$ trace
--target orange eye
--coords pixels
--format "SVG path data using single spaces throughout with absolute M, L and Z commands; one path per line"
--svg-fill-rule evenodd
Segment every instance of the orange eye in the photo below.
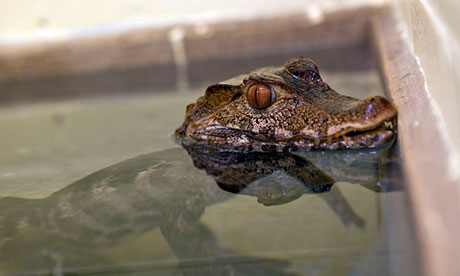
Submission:
M 272 88 L 268 86 L 260 84 L 256 84 L 249 87 L 247 97 L 249 102 L 254 108 L 261 109 L 266 108 L 271 105 L 274 101 L 276 97 L 276 95 Z

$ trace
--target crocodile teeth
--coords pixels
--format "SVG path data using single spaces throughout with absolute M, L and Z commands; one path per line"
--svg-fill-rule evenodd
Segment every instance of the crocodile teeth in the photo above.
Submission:
M 387 129 L 393 129 L 393 122 L 391 121 L 387 121 L 385 122 L 384 123 L 384 127 Z

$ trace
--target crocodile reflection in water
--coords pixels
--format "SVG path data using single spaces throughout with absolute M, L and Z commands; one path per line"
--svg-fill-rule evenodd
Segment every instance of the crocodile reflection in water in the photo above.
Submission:
M 334 182 L 334 175 L 326 174 L 306 158 L 290 153 L 243 153 L 215 152 L 202 148 L 197 149 L 192 146 L 186 147 L 197 168 L 205 169 L 211 177 L 194 167 L 183 149 L 176 148 L 139 156 L 105 168 L 77 181 L 44 199 L 0 198 L 0 263 L 15 264 L 19 267 L 48 268 L 54 265 L 56 253 L 69 265 L 88 262 L 95 254 L 93 249 L 114 246 L 123 241 L 131 239 L 158 227 L 178 259 L 185 261 L 191 258 L 206 258 L 226 255 L 225 249 L 220 248 L 212 232 L 199 221 L 207 206 L 229 199 L 233 194 L 222 191 L 219 186 L 227 190 L 257 196 L 259 201 L 266 205 L 282 204 L 299 197 L 304 193 L 328 191 Z M 364 221 L 355 213 L 337 188 L 333 188 L 328 192 L 319 194 L 345 223 L 364 228 Z M 226 274 L 230 268 L 223 265 L 212 270 L 215 275 L 218 269 L 222 270 L 222 274 Z M 43 252 L 59 252 L 50 254 L 43 258 Z

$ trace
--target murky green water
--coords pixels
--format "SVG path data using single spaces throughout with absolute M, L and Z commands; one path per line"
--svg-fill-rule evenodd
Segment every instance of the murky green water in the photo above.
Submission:
M 337 180 L 329 192 L 317 194 L 301 190 L 296 200 L 268 207 L 258 202 L 257 195 L 270 198 L 277 192 L 284 193 L 283 181 L 294 187 L 304 187 L 299 181 L 282 175 L 275 179 L 261 179 L 258 184 L 275 183 L 271 186 L 261 186 L 235 194 L 222 190 L 205 171 L 196 169 L 189 155 L 171 140 L 171 134 L 182 122 L 186 104 L 194 101 L 202 92 L 198 91 L 187 95 L 167 94 L 137 97 L 72 101 L 30 105 L 0 110 L 0 207 L 0 275 L 7 275 L 102 275 L 417 275 L 414 240 L 404 184 L 395 168 L 399 162 L 388 152 L 368 151 L 333 154 L 305 154 L 302 158 L 314 164 L 317 169 Z M 378 93 L 380 87 L 375 74 L 324 75 L 329 84 L 341 92 L 364 98 Z

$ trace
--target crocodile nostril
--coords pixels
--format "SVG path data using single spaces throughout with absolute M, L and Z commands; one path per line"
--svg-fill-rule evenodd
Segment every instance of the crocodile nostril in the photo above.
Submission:
M 387 98 L 380 96 L 373 96 L 366 99 L 365 98 L 365 103 L 369 105 L 367 106 L 373 106 L 374 109 L 378 107 L 386 109 L 386 108 L 391 109 L 393 109 L 394 108 L 391 103 Z
M 396 110 L 388 99 L 382 96 L 373 96 L 364 100 L 364 103 L 361 108 L 362 108 L 361 111 L 363 115 L 365 120 L 373 120 L 377 117 L 379 117 L 379 114 L 385 113 L 388 117 L 394 116 L 396 114 Z
M 376 111 L 376 109 L 378 109 L 379 102 L 379 98 L 377 97 L 370 97 L 365 100 L 365 108 L 364 112 L 365 120 L 367 120 L 371 118 L 375 115 Z

